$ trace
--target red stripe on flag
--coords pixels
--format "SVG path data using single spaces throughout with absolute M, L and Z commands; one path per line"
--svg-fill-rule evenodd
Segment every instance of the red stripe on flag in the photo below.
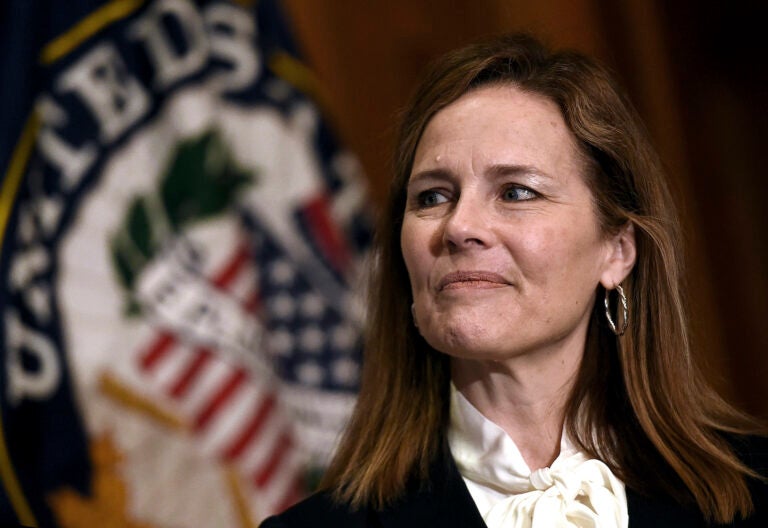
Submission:
M 243 304 L 245 311 L 252 314 L 257 312 L 261 305 L 261 300 L 259 292 L 254 292 L 248 295 Z
M 151 370 L 159 361 L 171 348 L 175 344 L 176 340 L 174 335 L 167 333 L 161 333 L 155 337 L 154 341 L 142 355 L 140 362 L 140 366 L 142 370 Z
M 343 272 L 348 268 L 351 260 L 350 254 L 344 239 L 329 214 L 330 205 L 327 196 L 321 195 L 307 202 L 303 209 L 307 219 L 307 224 L 314 237 L 318 241 L 325 256 L 338 271 Z
M 210 363 L 212 352 L 206 348 L 200 348 L 195 351 L 196 353 L 194 358 L 186 367 L 169 391 L 170 396 L 174 398 L 182 398 L 192 386 L 192 383 L 201 375 L 205 368 Z
M 197 416 L 194 422 L 194 429 L 199 430 L 205 427 L 222 406 L 235 394 L 246 378 L 246 374 L 244 369 L 238 369 L 224 381 L 218 390 L 203 409 Z
M 246 264 L 250 256 L 248 251 L 244 245 L 240 245 L 237 252 L 224 267 L 213 277 L 212 281 L 218 288 L 224 288 L 230 284 L 236 277 L 241 270 L 242 266 Z
M 291 435 L 288 431 L 284 431 L 279 437 L 271 453 L 267 458 L 266 463 L 254 474 L 254 484 L 259 489 L 265 487 L 269 482 L 281 464 L 286 455 L 293 449 L 293 443 Z
M 250 421 L 231 445 L 224 451 L 223 456 L 226 460 L 230 461 L 240 456 L 245 449 L 261 429 L 275 408 L 276 401 L 274 394 L 270 394 L 263 399 Z

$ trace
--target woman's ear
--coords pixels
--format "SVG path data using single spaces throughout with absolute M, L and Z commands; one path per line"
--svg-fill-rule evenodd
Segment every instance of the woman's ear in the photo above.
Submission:
M 633 268 L 636 260 L 636 245 L 634 224 L 629 220 L 625 225 L 620 228 L 617 233 L 610 236 L 607 242 L 608 246 L 608 255 L 605 266 L 600 281 L 603 287 L 607 289 L 612 289 L 623 281 Z

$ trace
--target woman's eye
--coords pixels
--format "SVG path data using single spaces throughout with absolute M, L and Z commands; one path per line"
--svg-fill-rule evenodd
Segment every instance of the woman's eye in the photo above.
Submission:
M 418 202 L 419 206 L 424 207 L 429 207 L 438 205 L 447 201 L 447 199 L 444 195 L 439 192 L 435 190 L 428 190 L 422 192 L 418 194 Z
M 504 189 L 502 196 L 504 200 L 513 201 L 524 201 L 533 199 L 537 197 L 536 193 L 528 188 L 517 186 L 512 186 Z

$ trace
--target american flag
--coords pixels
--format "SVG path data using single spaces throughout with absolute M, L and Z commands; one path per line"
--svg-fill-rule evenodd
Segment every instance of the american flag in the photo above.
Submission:
M 186 299 L 184 312 L 201 314 L 193 330 L 156 315 L 158 331 L 135 355 L 136 368 L 155 394 L 160 394 L 180 414 L 202 452 L 235 469 L 247 488 L 246 495 L 259 517 L 281 511 L 306 493 L 304 478 L 309 468 L 322 466 L 325 460 L 312 458 L 312 453 L 329 451 L 329 446 L 306 445 L 318 441 L 330 442 L 337 431 L 304 435 L 297 428 L 295 411 L 302 401 L 287 405 L 280 397 L 285 387 L 296 386 L 306 390 L 350 396 L 357 387 L 360 356 L 360 314 L 349 313 L 352 293 L 342 280 L 352 260 L 351 252 L 330 215 L 328 197 L 322 195 L 309 198 L 293 215 L 297 231 L 305 236 L 311 251 L 298 261 L 252 212 L 242 213 L 246 231 L 223 264 L 206 277 L 187 277 L 200 272 L 180 258 L 166 258 L 174 270 L 149 289 L 167 298 L 169 289 L 189 291 L 197 288 L 203 292 Z M 250 357 L 231 353 L 237 346 L 224 350 L 214 342 L 205 343 L 204 334 L 248 335 L 240 349 L 258 342 Z M 211 317 L 222 305 L 211 300 L 220 293 L 237 300 L 240 314 L 231 311 Z M 247 320 L 250 331 L 244 332 L 230 328 L 234 319 Z M 177 298 L 173 312 L 180 312 Z
M 224 0 L 83 1 L 72 3 L 8 1 L 15 18 L 5 29 L 9 46 L 0 46 L 0 67 L 15 74 L 4 98 L 0 156 L 4 181 L 0 219 L 0 369 L 8 388 L 1 394 L 0 525 L 58 526 L 255 526 L 255 521 L 283 508 L 302 494 L 306 468 L 324 464 L 354 400 L 357 383 L 362 313 L 356 308 L 353 281 L 369 238 L 361 179 L 352 156 L 342 152 L 313 100 L 319 92 L 293 41 L 279 1 L 231 2 Z
M 265 307 L 263 314 L 269 343 L 268 348 L 274 356 L 280 378 L 287 383 L 298 383 L 328 391 L 350 391 L 357 387 L 360 355 L 359 328 L 360 313 L 344 313 L 344 307 L 352 308 L 351 294 L 342 279 L 350 264 L 350 253 L 328 213 L 328 200 L 322 195 L 307 201 L 295 214 L 296 223 L 320 258 L 293 261 L 276 238 L 270 236 L 254 215 L 247 216 L 246 223 L 252 232 L 255 259 L 262 271 L 260 278 L 260 295 Z

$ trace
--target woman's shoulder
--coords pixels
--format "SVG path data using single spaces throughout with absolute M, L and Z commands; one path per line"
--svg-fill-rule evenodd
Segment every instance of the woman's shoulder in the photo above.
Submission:
M 716 526 L 724 528 L 763 528 L 768 527 L 768 477 L 768 437 L 755 435 L 743 435 L 727 434 L 723 436 L 739 459 L 759 477 L 749 477 L 747 482 L 754 508 L 753 512 L 746 520 L 738 517 L 728 524 Z M 708 523 L 699 509 L 694 505 L 681 503 L 664 493 L 644 493 L 627 486 L 627 497 L 630 520 L 630 526 L 636 528 L 673 528 L 715 526 Z
M 758 476 L 747 479 L 752 498 L 754 509 L 753 513 L 748 519 L 734 522 L 732 526 L 759 527 L 768 526 L 768 436 L 762 435 L 728 435 L 728 441 L 741 461 Z
M 760 435 L 728 435 L 728 441 L 741 461 L 755 472 L 768 479 L 768 436 Z
M 409 482 L 402 494 L 395 498 L 383 508 L 377 508 L 372 505 L 354 508 L 347 503 L 338 503 L 329 492 L 318 492 L 282 513 L 265 521 L 260 528 L 313 528 L 329 526 L 336 528 L 420 528 L 426 526 L 439 526 L 443 528 L 483 528 L 485 525 L 450 455 L 441 452 L 431 464 L 428 480 L 414 479 Z
M 755 476 L 747 477 L 747 483 L 754 508 L 751 515 L 746 519 L 737 518 L 727 526 L 740 527 L 768 527 L 768 437 L 764 434 L 742 434 L 726 433 L 722 436 L 728 443 L 739 460 L 753 472 Z
M 318 492 L 294 505 L 281 514 L 267 518 L 260 526 L 260 528 L 316 528 L 320 526 L 332 526 L 342 528 L 354 528 L 366 526 L 365 519 L 367 514 L 363 510 L 351 508 L 347 505 L 338 503 L 326 492 Z

